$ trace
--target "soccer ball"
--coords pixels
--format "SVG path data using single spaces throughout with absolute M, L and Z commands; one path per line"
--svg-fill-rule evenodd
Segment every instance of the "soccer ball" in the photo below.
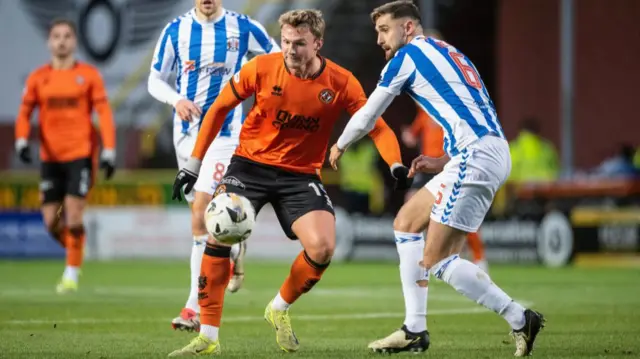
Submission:
M 219 193 L 208 205 L 205 212 L 205 222 L 207 230 L 217 242 L 230 245 L 241 242 L 248 238 L 252 231 L 255 221 L 255 210 L 249 200 L 242 196 L 232 193 Z

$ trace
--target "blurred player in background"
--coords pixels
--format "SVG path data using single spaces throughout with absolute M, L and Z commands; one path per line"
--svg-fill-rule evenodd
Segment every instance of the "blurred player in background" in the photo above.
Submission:
M 294 10 L 280 16 L 282 53 L 259 56 L 248 62 L 224 89 L 207 113 L 192 156 L 178 174 L 174 186 L 174 197 L 178 198 L 184 185 L 186 193 L 198 182 L 202 160 L 212 142 L 224 125 L 227 114 L 245 99 L 255 95 L 256 102 L 249 113 L 240 135 L 240 143 L 222 182 L 216 193 L 229 192 L 236 193 L 249 199 L 257 212 L 267 203 L 271 204 L 284 231 L 290 239 L 299 239 L 304 249 L 296 258 L 286 279 L 275 297 L 265 308 L 265 318 L 276 331 L 276 340 L 281 349 L 288 352 L 296 351 L 300 345 L 291 326 L 288 308 L 303 294 L 309 291 L 318 282 L 329 265 L 335 248 L 335 219 L 332 204 L 322 184 L 319 174 L 325 159 L 329 138 L 340 115 L 344 110 L 353 115 L 366 101 L 366 96 L 358 80 L 348 71 L 317 54 L 323 44 L 325 22 L 318 10 Z M 170 354 L 174 356 L 206 355 L 221 352 L 218 337 L 224 298 L 224 288 L 228 280 L 230 247 L 211 241 L 205 250 L 201 271 L 199 296 L 202 313 L 202 328 L 199 335 L 187 346 Z M 381 118 L 369 133 L 396 180 L 396 187 L 403 189 L 409 188 L 408 168 L 402 165 L 399 144 L 393 132 Z
M 439 158 L 445 155 L 443 144 L 444 133 L 441 127 L 423 110 L 417 105 L 417 114 L 412 125 L 408 128 L 403 129 L 402 134 L 402 140 L 407 146 L 412 148 L 416 146 L 418 142 L 417 138 L 421 136 L 421 151 L 424 156 L 435 158 Z M 467 243 L 468 247 L 471 252 L 473 262 L 486 272 L 488 271 L 488 264 L 485 257 L 484 245 L 478 231 L 467 235 Z M 436 174 L 420 172 L 415 175 L 412 187 L 405 195 L 405 203 L 419 190 L 427 184 Z M 440 40 L 440 36 L 427 35 Z
M 195 0 L 195 7 L 187 13 L 175 19 L 165 26 L 157 44 L 148 81 L 148 92 L 158 100 L 174 107 L 174 144 L 179 168 L 183 168 L 192 152 L 203 117 L 226 83 L 240 68 L 247 54 L 257 55 L 279 51 L 279 47 L 271 39 L 262 25 L 246 16 L 224 9 L 220 0 Z M 183 330 L 199 330 L 198 279 L 205 243 L 209 237 L 204 222 L 204 212 L 226 170 L 237 144 L 244 116 L 241 104 L 228 113 L 220 132 L 204 159 L 203 169 L 194 193 L 185 196 L 192 210 L 192 228 L 193 242 L 190 266 L 191 274 L 190 293 L 184 308 L 172 322 L 173 328 Z M 244 278 L 243 260 L 246 248 L 244 242 L 233 247 L 233 268 L 228 290 L 235 293 L 241 286 Z M 173 73 L 177 75 L 175 89 L 167 83 Z
M 55 20 L 49 30 L 48 45 L 52 56 L 51 62 L 33 71 L 27 79 L 15 130 L 15 149 L 22 161 L 29 164 L 32 160 L 29 143 L 31 128 L 30 121 L 33 110 L 38 107 L 41 168 L 41 180 L 40 187 L 44 222 L 52 236 L 66 248 L 66 268 L 57 289 L 59 294 L 77 290 L 79 273 L 82 264 L 85 241 L 85 229 L 83 223 L 83 215 L 87 196 L 94 182 L 98 143 L 96 130 L 92 121 L 92 114 L 94 110 L 98 113 L 102 143 L 101 167 L 105 169 L 105 176 L 108 180 L 115 172 L 115 130 L 112 113 L 100 73 L 96 67 L 75 60 L 76 40 L 76 27 L 70 20 Z
M 496 192 L 508 178 L 511 168 L 509 148 L 490 97 L 473 63 L 454 47 L 440 40 L 424 36 L 418 8 L 410 1 L 395 1 L 376 8 L 371 15 L 378 35 L 378 43 L 385 52 L 388 62 L 381 74 L 379 83 L 367 102 L 353 117 L 331 151 L 330 160 L 334 164 L 349 145 L 365 135 L 374 124 L 376 119 L 401 92 L 405 92 L 444 129 L 444 144 L 447 154 L 439 158 L 420 156 L 413 161 L 410 176 L 418 172 L 438 173 L 401 208 L 393 224 L 400 257 L 401 279 L 408 313 L 410 308 L 416 310 L 410 320 L 415 329 L 409 330 L 407 323 L 387 337 L 369 344 L 369 348 L 378 352 L 423 351 L 430 345 L 426 325 L 426 291 L 430 274 L 442 280 L 470 299 L 501 315 L 511 326 L 516 345 L 515 357 L 530 355 L 537 335 L 544 325 L 543 315 L 524 307 L 499 288 L 481 268 L 459 256 L 467 234 L 477 231 L 490 207 Z M 428 225 L 427 238 L 424 242 L 424 232 Z M 418 254 L 424 246 L 423 255 Z

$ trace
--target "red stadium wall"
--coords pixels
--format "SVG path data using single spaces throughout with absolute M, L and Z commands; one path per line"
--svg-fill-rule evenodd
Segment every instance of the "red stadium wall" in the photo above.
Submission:
M 640 73 L 634 66 L 640 56 L 640 29 L 637 24 L 640 14 L 640 0 L 575 0 L 575 58 L 574 155 L 575 165 L 582 168 L 595 165 L 615 151 L 618 145 L 623 142 L 640 145 L 640 124 L 636 110 Z M 543 135 L 553 141 L 560 151 L 560 102 L 559 39 L 560 0 L 501 0 L 499 4 L 497 26 L 497 104 L 502 123 L 510 139 L 517 134 L 519 121 L 526 116 L 537 116 L 541 121 Z

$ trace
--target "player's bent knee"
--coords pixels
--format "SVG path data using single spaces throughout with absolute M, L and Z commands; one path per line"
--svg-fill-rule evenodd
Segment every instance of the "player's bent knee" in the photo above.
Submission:
M 316 232 L 305 233 L 300 239 L 307 254 L 310 259 L 317 263 L 322 264 L 328 263 L 331 259 L 335 250 L 335 235 L 331 235 L 330 233 L 321 233 L 316 231 Z

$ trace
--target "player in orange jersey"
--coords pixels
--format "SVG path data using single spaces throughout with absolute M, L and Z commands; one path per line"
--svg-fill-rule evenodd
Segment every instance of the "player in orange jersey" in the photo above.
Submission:
M 303 293 L 308 292 L 318 282 L 329 265 L 335 246 L 335 219 L 332 205 L 319 176 L 319 172 L 324 162 L 329 138 L 340 115 L 345 110 L 352 115 L 366 103 L 366 96 L 358 80 L 348 71 L 317 54 L 323 45 L 324 19 L 318 10 L 294 10 L 280 16 L 282 53 L 261 55 L 246 63 L 224 89 L 206 114 L 192 156 L 178 174 L 174 186 L 174 197 L 179 198 L 182 186 L 187 194 L 196 182 L 203 156 L 222 126 L 228 112 L 248 97 L 255 96 L 255 102 L 243 125 L 235 154 L 216 192 L 232 192 L 247 197 L 258 212 L 264 204 L 271 203 L 284 231 L 290 239 L 299 239 L 304 249 L 296 258 L 288 276 L 275 297 L 266 307 L 265 318 L 276 331 L 276 340 L 281 349 L 288 352 L 297 351 L 299 344 L 290 323 L 289 308 Z M 208 243 L 201 266 L 200 288 L 201 326 L 200 335 L 185 347 L 170 354 L 174 356 L 206 355 L 219 352 L 218 329 L 220 325 L 225 287 L 229 277 L 229 247 L 216 243 Z M 398 188 L 405 189 L 410 186 L 407 167 L 402 165 L 399 144 L 393 132 L 382 119 L 378 119 L 374 129 L 369 133 L 385 161 L 389 164 Z
M 115 131 L 112 114 L 101 76 L 95 67 L 75 60 L 76 39 L 76 27 L 70 20 L 61 19 L 53 22 L 49 31 L 48 46 L 51 53 L 51 62 L 33 71 L 27 79 L 15 129 L 15 149 L 22 162 L 30 163 L 32 159 L 29 144 L 31 129 L 30 121 L 33 110 L 38 107 L 41 168 L 41 183 L 42 213 L 44 222 L 52 236 L 66 247 L 66 268 L 57 289 L 58 294 L 77 290 L 79 272 L 82 264 L 85 235 L 83 216 L 87 196 L 93 183 L 95 165 L 97 161 L 97 133 L 92 123 L 92 111 L 97 111 L 99 115 L 103 149 L 101 157 L 101 165 L 105 170 L 105 178 L 110 178 L 115 172 Z M 65 218 L 59 218 L 62 212 Z
M 418 143 L 418 138 L 421 137 L 421 151 L 423 155 L 433 158 L 439 158 L 444 156 L 444 137 L 442 128 L 423 110 L 417 105 L 417 113 L 413 123 L 409 128 L 405 128 L 402 133 L 402 139 L 405 145 L 409 147 L 415 147 Z M 486 272 L 488 271 L 488 264 L 485 257 L 484 245 L 480 237 L 479 232 L 467 234 L 467 244 L 472 256 L 473 262 Z M 415 175 L 413 183 L 410 190 L 406 192 L 405 202 L 409 200 L 415 193 L 426 185 L 436 174 L 420 172 Z M 432 37 L 438 34 L 432 30 L 430 33 Z

